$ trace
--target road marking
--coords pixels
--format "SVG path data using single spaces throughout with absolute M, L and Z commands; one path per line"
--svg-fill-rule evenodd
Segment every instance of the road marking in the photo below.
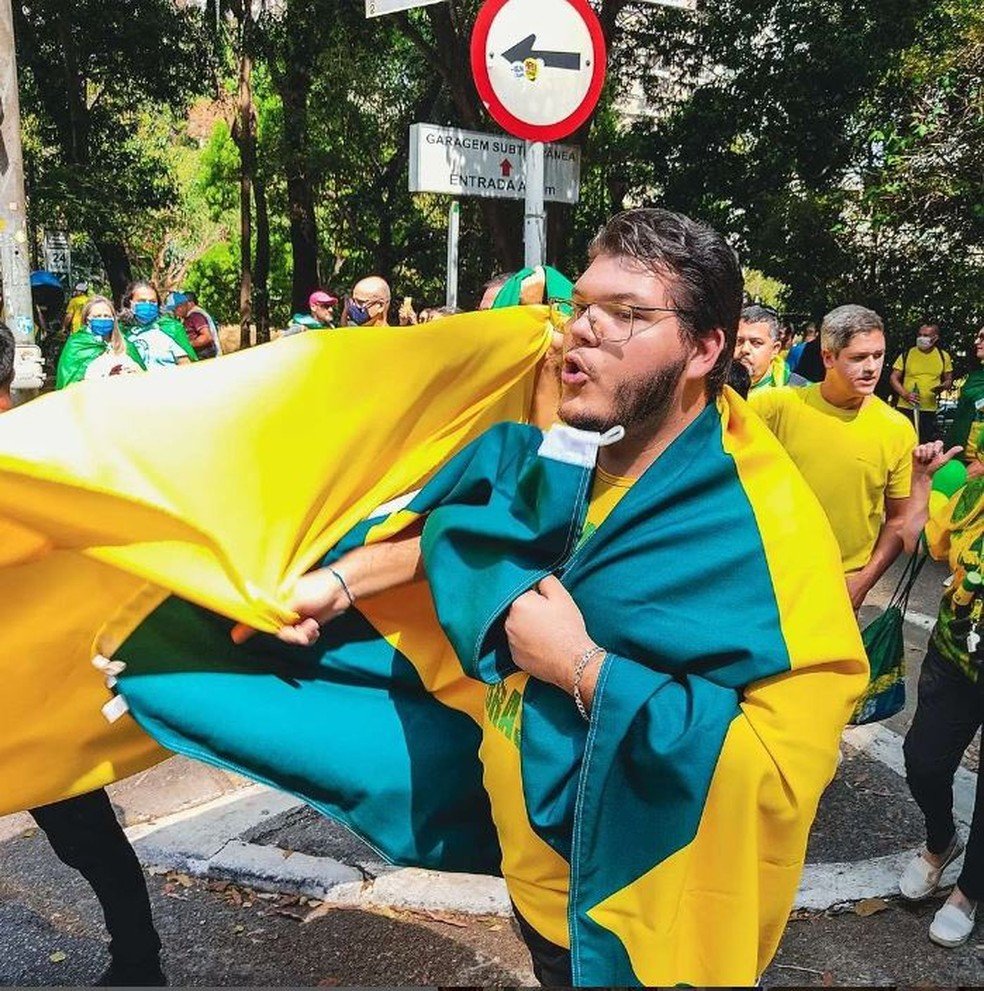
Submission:
M 928 632 L 931 632 L 936 622 L 936 617 L 913 611 L 908 611 L 905 616 L 905 621 L 915 626 Z

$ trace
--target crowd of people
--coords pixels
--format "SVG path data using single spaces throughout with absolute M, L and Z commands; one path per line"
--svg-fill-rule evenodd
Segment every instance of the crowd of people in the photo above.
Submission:
M 88 281 L 77 282 L 63 312 L 62 329 L 67 338 L 60 352 L 55 373 L 56 389 L 84 380 L 157 369 L 217 357 L 223 353 L 218 324 L 199 303 L 196 292 L 186 289 L 170 291 L 164 296 L 150 280 L 139 279 L 127 285 L 118 311 L 109 297 L 91 292 Z M 379 276 L 371 276 L 359 281 L 344 299 L 337 315 L 340 299 L 325 288 L 310 293 L 307 312 L 295 313 L 278 337 L 289 337 L 308 330 L 325 330 L 346 327 L 389 327 L 393 300 L 388 282 Z M 396 325 L 404 327 L 427 323 L 466 311 L 457 307 L 439 306 L 414 309 L 412 298 L 406 297 L 398 308 Z M 494 276 L 481 290 L 476 310 L 491 308 L 497 294 L 515 272 Z
M 679 738 L 673 747 L 639 729 L 621 758 L 654 775 L 690 774 L 683 762 L 706 760 L 708 777 L 692 787 L 707 794 L 717 773 L 739 774 L 722 758 L 739 722 L 764 746 L 759 784 L 777 772 L 802 789 L 767 828 L 802 861 L 803 838 L 838 759 L 837 738 L 866 679 L 856 615 L 875 585 L 901 553 L 916 553 L 926 524 L 937 527 L 930 545 L 953 569 L 921 671 L 917 710 L 905 744 L 907 782 L 926 820 L 926 843 L 898 881 L 903 897 L 922 900 L 939 889 L 944 869 L 965 850 L 961 877 L 929 926 L 932 941 L 951 948 L 969 940 L 984 887 L 984 800 L 980 792 L 970 834 L 959 837 L 953 818 L 952 781 L 964 751 L 984 718 L 978 626 L 983 620 L 984 489 L 974 487 L 984 473 L 984 326 L 976 340 L 978 368 L 967 376 L 944 444 L 938 415 L 939 397 L 954 387 L 954 365 L 930 320 L 888 368 L 892 403 L 878 397 L 886 377 L 887 341 L 879 314 L 846 301 L 793 341 L 778 312 L 743 298 L 741 273 L 732 250 L 712 229 L 665 210 L 634 210 L 612 219 L 592 246 L 589 266 L 568 294 L 556 296 L 544 271 L 496 276 L 483 288 L 477 309 L 517 303 L 547 303 L 555 339 L 539 381 L 533 423 L 593 436 L 597 463 L 576 543 L 582 564 L 596 550 L 603 571 L 605 542 L 621 535 L 639 557 L 631 594 L 614 564 L 600 608 L 550 575 L 513 600 L 504 627 L 516 672 L 505 685 L 531 706 L 532 685 L 544 684 L 569 701 L 568 713 L 594 729 L 602 716 L 636 727 L 669 718 Z M 119 311 L 104 295 L 72 300 L 64 319 L 69 335 L 57 367 L 58 389 L 96 378 L 171 368 L 222 355 L 217 326 L 189 291 L 161 296 L 149 281 L 129 285 Z M 574 982 L 568 908 L 571 808 L 554 808 L 551 857 L 515 812 L 524 772 L 493 721 L 483 727 L 482 755 L 511 898 L 541 982 L 564 987 Z M 143 877 L 103 791 L 32 811 L 59 856 L 89 879 L 105 911 L 113 962 L 104 983 L 159 984 L 165 980 Z M 286 643 L 311 645 L 327 623 L 368 597 L 420 574 L 420 534 L 391 544 L 357 549 L 302 578 L 291 604 L 300 620 L 279 633 Z M 362 279 L 343 300 L 324 288 L 311 294 L 308 313 L 295 314 L 283 336 L 332 327 L 387 327 L 394 301 L 384 278 Z M 700 509 L 728 531 L 727 561 L 691 577 L 662 555 L 712 542 L 699 519 L 687 525 L 660 480 L 701 463 L 707 496 Z M 705 634 L 662 624 L 650 603 L 666 596 L 683 615 L 705 609 L 704 588 L 744 617 Z M 958 456 L 967 466 L 961 513 L 930 521 L 932 475 Z M 576 779 L 588 739 L 571 728 L 571 754 L 539 754 L 554 782 Z M 801 746 L 797 692 L 822 670 L 824 692 L 808 701 L 817 735 Z M 14 341 L 4 328 L 0 332 L 0 412 L 8 406 Z M 398 309 L 398 324 L 408 326 L 452 315 L 446 308 L 415 310 L 407 298 Z M 693 729 L 681 713 L 703 705 L 722 712 Z M 796 878 L 777 895 L 779 913 L 790 909 Z M 517 450 L 546 443 L 538 433 L 516 437 Z M 507 489 L 525 484 L 515 468 L 497 483 Z M 780 498 L 791 499 L 778 522 L 774 508 Z M 635 608 L 637 630 L 620 628 Z M 969 583 L 975 589 L 969 606 L 960 596 Z M 680 714 L 666 696 L 682 692 Z M 699 742 L 680 744 L 691 731 L 703 735 Z M 763 822 L 774 813 L 754 805 Z M 618 511 L 619 527 L 604 525 Z

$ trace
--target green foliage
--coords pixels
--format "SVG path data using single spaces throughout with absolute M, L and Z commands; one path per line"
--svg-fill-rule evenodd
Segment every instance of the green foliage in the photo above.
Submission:
M 698 14 L 649 5 L 596 0 L 611 42 L 608 84 L 593 122 L 573 139 L 583 148 L 581 201 L 574 209 L 551 205 L 551 255 L 572 276 L 582 269 L 590 239 L 607 218 L 628 204 L 659 204 L 702 218 L 726 233 L 748 267 L 752 294 L 806 319 L 848 300 L 876 307 L 899 344 L 925 312 L 935 314 L 958 347 L 984 317 L 984 158 L 984 10 L 978 0 L 721 0 L 702 4 Z M 340 293 L 371 271 L 391 279 L 396 300 L 407 294 L 428 305 L 444 302 L 446 198 L 407 192 L 407 131 L 416 120 L 497 131 L 476 98 L 467 65 L 468 38 L 479 0 L 460 0 L 369 21 L 351 0 L 287 0 L 285 12 L 268 4 L 250 31 L 231 19 L 214 35 L 211 19 L 160 0 L 107 5 L 99 0 L 34 0 L 16 9 L 32 211 L 37 222 L 119 241 L 139 268 L 194 288 L 221 321 L 239 320 L 239 154 L 232 131 L 238 58 L 245 50 L 254 58 L 253 97 L 257 123 L 257 176 L 267 196 L 270 225 L 270 304 L 274 327 L 290 318 L 299 188 L 311 194 L 320 281 Z M 461 287 L 465 303 L 522 241 L 522 204 L 462 200 Z M 214 123 L 192 135 L 186 110 L 207 93 Z
M 768 277 L 758 270 L 750 269 L 743 269 L 745 292 L 756 302 L 773 308 L 781 312 L 785 312 L 785 301 L 789 288 L 777 280 Z
M 22 91 L 22 111 L 30 139 L 24 148 L 33 226 L 64 228 L 93 241 L 115 259 L 146 254 L 145 236 L 149 226 L 179 198 L 179 184 L 173 165 L 172 108 L 182 109 L 190 95 L 203 85 L 200 59 L 206 50 L 197 35 L 195 15 L 179 11 L 170 0 L 136 0 L 128 4 L 106 4 L 96 0 L 32 0 L 31 5 L 13 4 Z M 117 286 L 124 273 L 113 265 Z
M 872 305 L 882 313 L 897 347 L 924 313 L 932 311 L 957 338 L 968 333 L 982 317 L 982 189 L 981 5 L 974 0 L 867 0 L 849 5 L 827 0 L 719 0 L 687 24 L 653 15 L 639 27 L 652 33 L 653 46 L 673 68 L 671 80 L 639 71 L 639 81 L 663 115 L 636 124 L 634 158 L 642 165 L 633 190 L 639 199 L 655 200 L 705 219 L 732 237 L 745 261 L 789 286 L 788 309 L 815 317 L 845 301 Z

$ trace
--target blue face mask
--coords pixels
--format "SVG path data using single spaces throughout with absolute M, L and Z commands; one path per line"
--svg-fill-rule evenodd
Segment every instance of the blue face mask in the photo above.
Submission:
M 115 324 L 115 319 L 108 317 L 91 317 L 88 321 L 87 325 L 90 332 L 94 335 L 101 338 L 106 339 L 110 337 L 113 331 Z
M 158 303 L 150 301 L 139 301 L 132 306 L 133 313 L 138 322 L 142 324 L 147 324 L 151 323 L 158 318 L 160 310 Z
M 347 314 L 349 323 L 359 326 L 365 325 L 370 320 L 371 316 L 368 308 L 357 303 L 353 300 L 349 300 L 346 307 Z

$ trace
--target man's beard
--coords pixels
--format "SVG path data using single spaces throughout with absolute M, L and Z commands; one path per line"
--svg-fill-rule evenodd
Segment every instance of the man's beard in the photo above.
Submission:
M 567 425 L 582 430 L 603 433 L 620 424 L 629 434 L 639 432 L 639 428 L 645 428 L 647 433 L 654 434 L 663 426 L 671 410 L 676 389 L 687 364 L 686 359 L 679 359 L 676 363 L 663 367 L 647 379 L 624 382 L 619 385 L 616 391 L 610 416 L 604 417 L 586 412 L 562 418 Z

